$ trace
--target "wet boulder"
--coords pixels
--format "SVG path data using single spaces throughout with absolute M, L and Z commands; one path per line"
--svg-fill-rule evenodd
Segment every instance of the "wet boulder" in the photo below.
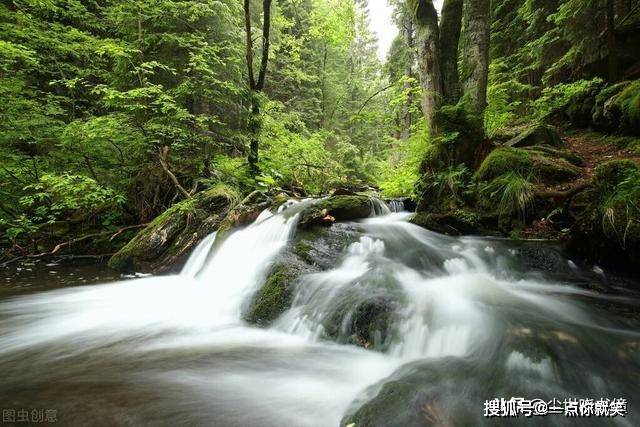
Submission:
M 355 220 L 370 217 L 374 212 L 374 202 L 369 196 L 361 195 L 337 195 L 322 200 L 304 210 L 301 214 L 299 225 L 301 229 L 308 229 L 317 226 L 327 226 L 331 225 L 335 222 Z
M 334 268 L 344 248 L 356 239 L 356 233 L 353 227 L 347 224 L 336 224 L 332 227 L 298 231 L 292 240 L 278 257 L 269 271 L 263 284 L 251 298 L 250 303 L 242 317 L 249 323 L 261 326 L 268 326 L 282 314 L 292 307 L 295 289 L 300 285 L 299 280 L 302 275 L 328 269 Z
M 253 297 L 249 307 L 244 316 L 245 320 L 250 323 L 262 326 L 268 326 L 283 313 L 290 308 L 293 298 L 293 293 L 297 279 L 307 268 L 295 259 L 289 259 L 287 260 L 281 260 L 271 267 L 270 271 L 264 284 L 256 293 Z
M 563 147 L 564 144 L 557 131 L 552 126 L 541 124 L 531 127 L 503 144 L 506 147 L 521 148 L 526 147 L 530 147 L 538 145 L 547 145 L 553 147 Z
M 480 228 L 480 219 L 479 215 L 468 210 L 458 209 L 453 211 L 442 213 L 438 213 L 418 212 L 410 221 L 411 223 L 436 232 L 455 236 L 473 234 L 479 232 Z
M 217 228 L 232 206 L 237 197 L 234 191 L 224 186 L 218 186 L 197 194 L 191 198 L 178 203 L 156 218 L 127 244 L 111 257 L 107 265 L 120 272 L 162 272 L 174 268 L 179 262 L 183 261 L 193 247 L 203 238 Z

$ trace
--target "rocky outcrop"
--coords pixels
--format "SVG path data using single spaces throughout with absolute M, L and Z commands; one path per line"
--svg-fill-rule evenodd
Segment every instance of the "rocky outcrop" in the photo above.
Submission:
M 184 259 L 195 245 L 204 237 L 217 229 L 237 199 L 235 192 L 225 186 L 218 186 L 211 189 L 197 194 L 191 198 L 175 205 L 156 218 L 110 259 L 108 265 L 119 272 L 162 272 L 172 269 Z

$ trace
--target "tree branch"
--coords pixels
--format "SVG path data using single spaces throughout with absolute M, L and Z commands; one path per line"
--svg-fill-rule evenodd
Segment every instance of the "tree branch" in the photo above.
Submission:
M 159 149 L 158 155 L 160 164 L 165 172 L 169 177 L 174 184 L 177 189 L 187 198 L 191 198 L 191 193 L 186 191 L 180 184 L 178 180 L 174 174 L 170 170 L 168 166 L 167 160 L 169 148 L 168 146 L 164 146 Z

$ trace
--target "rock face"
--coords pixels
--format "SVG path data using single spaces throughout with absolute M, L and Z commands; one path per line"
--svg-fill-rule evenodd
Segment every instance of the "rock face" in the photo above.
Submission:
M 121 272 L 163 272 L 173 268 L 188 255 L 189 251 L 203 238 L 215 230 L 232 207 L 237 195 L 227 187 L 219 186 L 197 194 L 191 198 L 175 205 L 154 220 L 109 260 L 109 267 Z
M 640 261 L 640 204 L 640 165 L 630 160 L 615 160 L 601 165 L 596 169 L 592 185 L 585 191 L 574 198 L 569 209 L 575 221 L 569 246 L 570 249 L 596 262 L 605 262 L 636 267 Z

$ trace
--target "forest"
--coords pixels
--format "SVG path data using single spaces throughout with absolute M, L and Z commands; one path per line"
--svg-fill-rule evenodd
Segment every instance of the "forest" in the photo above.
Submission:
M 515 425 L 640 426 L 640 329 L 640 0 L 4 0 L 0 1 L 0 403 L 3 424 L 59 422 L 63 425 L 157 426 L 436 427 Z
M 211 188 L 222 185 L 239 199 L 254 191 L 300 195 L 323 195 L 340 188 L 375 192 L 386 198 L 408 198 L 417 202 L 423 224 L 441 229 L 477 228 L 478 218 L 490 230 L 509 235 L 545 233 L 555 236 L 582 227 L 599 229 L 603 239 L 638 245 L 638 175 L 632 163 L 615 163 L 626 179 L 610 183 L 611 174 L 601 169 L 602 185 L 618 191 L 594 209 L 600 217 L 583 225 L 568 213 L 567 192 L 591 177 L 592 159 L 579 159 L 583 145 L 619 148 L 614 157 L 636 159 L 640 153 L 640 70 L 638 2 L 618 0 L 529 0 L 445 1 L 441 13 L 429 1 L 393 1 L 393 25 L 400 29 L 384 61 L 377 56 L 377 36 L 371 31 L 366 0 L 201 1 L 146 1 L 14 0 L 0 5 L 0 89 L 3 102 L 0 135 L 0 228 L 3 259 L 50 252 L 59 245 L 68 252 L 86 255 L 115 253 L 137 229 L 173 206 Z M 509 140 L 531 131 L 533 140 L 512 144 Z M 572 140 L 567 148 L 560 137 Z

